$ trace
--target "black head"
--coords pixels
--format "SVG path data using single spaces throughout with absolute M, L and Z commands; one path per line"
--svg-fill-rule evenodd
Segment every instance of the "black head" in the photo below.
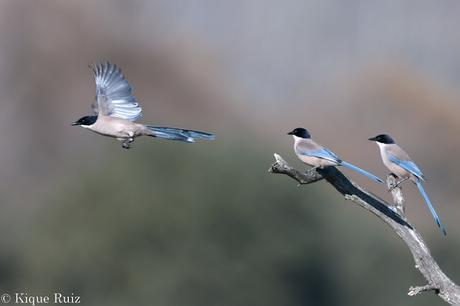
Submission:
M 302 128 L 297 128 L 288 133 L 288 135 L 293 135 L 298 137 L 307 139 L 311 138 L 311 136 L 309 132 L 306 129 Z
M 97 116 L 84 116 L 77 121 L 73 123 L 72 122 L 72 126 L 89 126 L 95 123 L 97 119 Z
M 381 134 L 376 136 L 368 139 L 371 141 L 374 141 L 385 144 L 392 144 L 396 143 L 394 141 L 389 135 L 385 134 Z

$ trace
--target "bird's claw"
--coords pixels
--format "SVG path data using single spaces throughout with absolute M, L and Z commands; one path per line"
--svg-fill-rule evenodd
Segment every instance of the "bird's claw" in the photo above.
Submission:
M 409 179 L 407 178 L 403 178 L 405 179 L 402 179 L 398 181 L 390 187 L 389 186 L 389 190 L 387 191 L 392 192 L 394 189 L 399 188 L 400 188 L 400 185 L 407 180 Z
M 133 138 L 129 138 L 125 140 L 122 143 L 122 147 L 125 149 L 129 149 L 131 148 L 130 143 L 134 141 L 134 139 Z

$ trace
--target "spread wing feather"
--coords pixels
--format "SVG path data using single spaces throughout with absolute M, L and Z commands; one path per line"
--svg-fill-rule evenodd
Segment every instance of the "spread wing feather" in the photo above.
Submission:
M 97 103 L 93 108 L 96 113 L 100 114 L 134 121 L 140 118 L 142 114 L 142 109 L 137 102 L 135 98 L 132 94 L 132 89 L 119 68 L 115 65 L 108 62 L 101 62 L 91 66 L 94 74 L 96 85 L 96 99 Z

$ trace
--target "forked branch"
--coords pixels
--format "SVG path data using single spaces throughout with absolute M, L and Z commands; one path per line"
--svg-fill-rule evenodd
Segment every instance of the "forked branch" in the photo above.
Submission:
M 283 174 L 287 175 L 295 180 L 300 184 L 310 184 L 324 179 L 330 184 L 347 199 L 374 214 L 383 221 L 406 243 L 414 258 L 415 266 L 421 273 L 427 281 L 428 285 L 410 288 L 408 294 L 412 296 L 428 291 L 433 291 L 446 302 L 452 305 L 460 305 L 460 287 L 447 277 L 433 258 L 427 245 L 418 231 L 408 222 L 404 216 L 404 198 L 400 187 L 396 185 L 396 178 L 390 174 L 387 178 L 387 185 L 391 191 L 393 197 L 394 205 L 390 204 L 369 192 L 357 184 L 351 181 L 346 177 L 335 167 L 330 167 L 322 169 L 312 169 L 304 173 L 297 170 L 288 165 L 280 155 L 274 154 L 276 161 L 270 168 L 269 172 L 277 174 Z

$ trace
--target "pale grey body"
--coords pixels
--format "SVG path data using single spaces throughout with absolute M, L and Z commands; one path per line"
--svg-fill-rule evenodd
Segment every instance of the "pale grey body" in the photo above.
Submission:
M 413 174 L 390 160 L 389 157 L 393 156 L 402 161 L 410 161 L 412 160 L 406 152 L 400 147 L 396 143 L 390 144 L 381 143 L 377 142 L 380 150 L 382 160 L 385 166 L 393 173 L 402 179 L 408 179 L 415 180 L 416 178 Z
M 149 130 L 145 125 L 137 123 L 124 119 L 109 116 L 99 115 L 96 121 L 93 125 L 87 126 L 82 126 L 92 131 L 102 135 L 111 137 L 116 138 L 119 140 L 127 140 L 131 138 L 133 139 L 140 136 L 155 136 L 153 131 Z
M 306 164 L 316 168 L 323 168 L 331 166 L 343 166 L 359 173 L 367 177 L 376 182 L 382 183 L 383 181 L 375 175 L 356 166 L 342 160 L 335 154 L 333 152 L 312 140 L 308 132 L 304 128 L 299 128 L 289 133 L 294 136 L 294 150 L 298 158 Z
M 306 164 L 310 166 L 315 167 L 322 168 L 330 166 L 336 166 L 340 164 L 338 162 L 322 158 L 311 156 L 307 156 L 301 153 L 303 152 L 314 151 L 319 151 L 325 148 L 314 141 L 310 137 L 309 139 L 293 136 L 294 140 L 294 150 L 298 158 Z

